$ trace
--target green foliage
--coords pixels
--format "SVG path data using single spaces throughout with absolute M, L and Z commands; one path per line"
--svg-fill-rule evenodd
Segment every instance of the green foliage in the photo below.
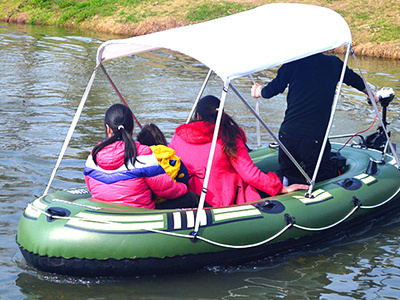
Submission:
M 54 22 L 58 25 L 64 25 L 70 22 L 79 22 L 97 15 L 102 16 L 108 16 L 113 14 L 116 8 L 115 1 L 109 0 L 85 0 L 81 1 L 67 0 L 27 0 L 25 4 L 24 10 L 28 11 L 31 16 L 29 23 L 34 24 L 36 23 L 47 24 L 51 17 L 58 20 Z M 144 0 L 124 0 L 128 2 L 135 2 L 142 1 Z
M 211 2 L 202 4 L 188 10 L 187 17 L 186 17 L 189 22 L 195 22 L 209 20 L 228 15 L 234 14 L 248 9 L 256 7 L 248 4 L 225 2 Z
M 361 20 L 365 20 L 363 21 L 371 19 L 371 15 L 368 13 L 360 13 L 356 14 L 356 17 Z
M 27 2 L 30 5 L 38 9 L 50 9 L 53 5 L 53 1 L 49 0 L 31 0 Z
M 121 0 L 117 2 L 119 3 L 119 4 L 123 6 L 137 6 L 137 5 L 142 3 L 149 2 L 148 0 Z
M 382 21 L 378 21 L 377 22 L 370 26 L 370 31 L 372 32 L 372 36 L 371 41 L 376 42 L 386 42 L 400 39 L 400 26 L 398 25 L 393 24 L 390 20 L 386 20 Z
M 132 14 L 126 17 L 126 21 L 136 23 L 141 22 L 139 21 L 143 18 L 138 17 L 137 14 Z

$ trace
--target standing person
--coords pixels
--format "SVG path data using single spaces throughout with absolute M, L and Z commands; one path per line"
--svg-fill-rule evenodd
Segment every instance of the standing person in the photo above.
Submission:
M 214 207 L 219 207 L 259 200 L 261 196 L 256 189 L 273 196 L 280 193 L 285 193 L 301 189 L 307 189 L 308 185 L 293 185 L 285 188 L 278 177 L 272 172 L 266 174 L 259 170 L 250 157 L 245 145 L 246 137 L 244 132 L 228 114 L 223 113 L 220 132 L 218 137 L 205 200 L 208 204 Z M 190 177 L 189 184 L 189 190 L 200 195 L 203 185 L 217 114 L 217 110 L 220 104 L 220 100 L 214 96 L 205 96 L 199 100 L 196 109 L 196 121 L 181 125 L 177 128 L 169 146 L 176 150 L 177 155 L 181 157 L 188 169 Z
M 299 60 L 282 65 L 279 69 L 276 77 L 264 88 L 259 84 L 253 84 L 251 91 L 253 97 L 269 98 L 284 92 L 289 85 L 287 97 L 287 107 L 284 119 L 279 132 L 279 139 L 297 161 L 303 163 L 305 171 L 311 178 L 313 174 L 330 117 L 332 105 L 337 85 L 340 79 L 343 63 L 338 57 L 326 55 L 320 53 Z M 281 148 L 279 154 L 279 161 L 281 174 L 288 179 L 289 183 L 305 182 L 301 173 Z M 316 181 L 322 181 L 334 177 L 337 173 L 332 164 L 330 158 L 331 145 L 328 141 L 325 149 Z M 367 90 L 362 78 L 346 66 L 344 83 L 353 87 L 367 94 Z M 375 95 L 375 101 L 379 101 Z
M 93 199 L 134 206 L 153 209 L 155 208 L 155 199 L 152 194 L 168 199 L 171 199 L 183 196 L 187 193 L 187 187 L 184 183 L 175 182 L 164 170 L 158 163 L 157 159 L 152 151 L 148 146 L 142 145 L 132 139 L 132 135 L 134 124 L 131 110 L 126 106 L 119 104 L 114 104 L 106 111 L 104 123 L 106 130 L 107 138 L 94 147 L 86 162 L 84 170 L 85 180 Z

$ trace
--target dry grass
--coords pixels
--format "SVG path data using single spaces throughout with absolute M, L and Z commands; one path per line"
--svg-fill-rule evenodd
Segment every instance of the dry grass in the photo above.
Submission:
M 334 10 L 341 14 L 349 24 L 351 28 L 354 42 L 354 50 L 356 54 L 361 55 L 385 58 L 400 59 L 400 6 L 398 0 L 289 0 L 231 0 L 228 2 L 244 3 L 248 5 L 258 6 L 264 4 L 280 2 L 295 3 L 301 3 L 325 6 Z M 119 24 L 115 22 L 112 25 L 112 20 L 98 20 L 95 24 L 92 22 L 85 22 L 81 25 L 85 28 L 131 36 L 144 34 L 189 24 L 185 16 L 189 6 L 195 5 L 189 1 L 178 0 L 170 1 L 162 1 L 145 4 L 138 8 L 143 12 L 152 12 L 158 17 L 151 17 L 141 22 L 133 24 L 129 23 Z M 391 30 L 394 31 L 387 41 L 380 41 L 379 37 L 388 33 L 384 30 L 388 25 L 392 26 Z M 222 0 L 198 0 L 195 4 L 199 5 L 203 3 L 218 3 Z

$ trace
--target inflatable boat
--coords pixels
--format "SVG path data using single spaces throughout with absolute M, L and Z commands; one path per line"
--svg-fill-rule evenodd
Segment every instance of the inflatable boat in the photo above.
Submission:
M 386 128 L 386 115 L 380 116 L 377 104 L 372 103 L 381 124 L 378 132 L 351 145 L 333 144 L 332 156 L 340 170 L 340 176 L 318 183 L 304 174 L 310 185 L 309 190 L 274 196 L 243 204 L 217 208 L 204 208 L 205 187 L 198 208 L 187 209 L 151 210 L 94 200 L 85 186 L 49 193 L 50 186 L 78 120 L 98 70 L 102 69 L 116 89 L 103 64 L 107 61 L 162 48 L 180 52 L 193 58 L 207 66 L 210 70 L 197 98 L 199 99 L 211 74 L 215 73 L 223 82 L 221 101 L 222 108 L 228 91 L 233 91 L 276 141 L 269 146 L 256 149 L 249 154 L 255 163 L 263 172 L 278 171 L 278 147 L 284 147 L 268 126 L 234 86 L 234 79 L 245 76 L 317 53 L 347 45 L 346 64 L 351 48 L 351 35 L 345 20 L 333 11 L 321 7 L 297 4 L 269 4 L 249 11 L 203 23 L 132 38 L 105 42 L 98 49 L 97 64 L 77 111 L 44 194 L 26 207 L 19 222 L 16 240 L 24 257 L 29 264 L 42 271 L 81 276 L 131 276 L 189 272 L 206 266 L 238 264 L 266 257 L 323 241 L 400 207 L 400 181 L 399 160 Z M 278 24 L 284 15 L 289 24 L 274 29 L 277 33 L 257 49 L 253 48 L 253 40 L 259 40 L 253 28 L 268 28 L 270 24 Z M 381 93 L 381 105 L 385 107 L 395 96 L 389 88 L 388 94 Z M 209 165 L 212 166 L 214 139 L 209 158 Z M 340 97 L 340 90 L 335 96 L 333 112 Z M 325 142 L 329 137 L 331 122 L 328 127 Z M 212 170 L 211 166 L 206 173 L 206 180 Z M 212 43 L 215 47 L 203 47 Z

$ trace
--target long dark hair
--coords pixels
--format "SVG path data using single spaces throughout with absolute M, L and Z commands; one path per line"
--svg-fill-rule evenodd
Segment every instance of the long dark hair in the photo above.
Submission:
M 132 111 L 126 106 L 121 104 L 114 104 L 107 110 L 105 114 L 104 125 L 110 126 L 108 127 L 113 131 L 114 135 L 108 138 L 101 143 L 95 146 L 92 151 L 93 162 L 97 165 L 96 157 L 99 151 L 100 151 L 105 147 L 119 140 L 123 140 L 125 144 L 124 159 L 124 163 L 127 168 L 130 161 L 133 165 L 136 160 L 137 154 L 136 144 L 132 138 L 132 134 L 134 126 Z
M 160 131 L 159 127 L 152 123 L 151 123 L 144 126 L 143 126 L 142 130 L 138 133 L 137 138 L 138 142 L 143 145 L 151 146 L 156 145 L 163 145 L 167 146 L 167 142 L 165 137 L 161 130 Z
M 231 158 L 237 158 L 237 148 L 236 141 L 237 135 L 240 135 L 244 140 L 244 136 L 242 131 L 236 122 L 227 114 L 223 111 L 221 122 L 221 138 L 224 143 L 223 151 Z M 207 95 L 200 99 L 197 105 L 196 110 L 196 114 L 199 114 L 201 120 L 210 122 L 215 124 L 216 122 L 220 100 L 216 97 L 211 95 Z

